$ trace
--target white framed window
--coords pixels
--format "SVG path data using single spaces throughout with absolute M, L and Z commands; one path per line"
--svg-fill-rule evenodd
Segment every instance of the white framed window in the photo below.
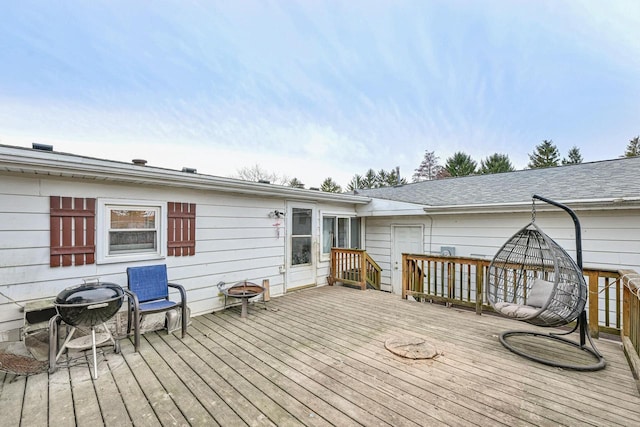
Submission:
M 97 263 L 110 263 L 160 259 L 166 256 L 167 239 L 165 231 L 167 227 L 166 215 L 167 207 L 165 202 L 119 200 L 112 199 L 98 199 L 97 214 Z
M 322 219 L 322 251 L 323 255 L 329 255 L 332 247 L 347 248 L 361 248 L 361 219 L 356 217 L 350 216 L 330 214 L 323 214 Z

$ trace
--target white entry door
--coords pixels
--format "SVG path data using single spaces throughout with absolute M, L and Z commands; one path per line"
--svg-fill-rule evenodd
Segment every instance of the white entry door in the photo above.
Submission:
M 316 285 L 317 241 L 316 212 L 315 205 L 302 203 L 287 203 L 287 269 L 285 285 L 287 290 Z
M 392 226 L 392 272 L 391 276 L 392 282 L 392 293 L 397 294 L 402 294 L 402 253 L 410 253 L 419 254 L 424 253 L 423 238 L 423 226 L 406 226 Z

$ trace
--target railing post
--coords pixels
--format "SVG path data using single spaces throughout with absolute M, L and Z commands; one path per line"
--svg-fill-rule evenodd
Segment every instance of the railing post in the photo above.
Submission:
M 599 277 L 598 272 L 589 272 L 588 275 L 589 282 L 588 287 L 589 291 L 588 300 L 588 315 L 589 333 L 591 337 L 598 338 L 599 336 L 599 296 L 598 287 Z
M 330 269 L 330 276 L 331 280 L 329 280 L 329 286 L 333 286 L 334 282 L 337 278 L 335 272 L 338 271 L 336 261 L 337 255 L 336 251 L 332 248 L 330 254 L 331 254 Z
M 481 262 L 476 262 L 476 314 L 481 315 L 482 313 L 483 298 L 484 272 L 483 266 Z
M 628 274 L 633 273 L 632 271 L 628 270 L 621 270 L 619 273 L 621 277 L 622 283 L 622 290 L 623 294 L 622 301 L 622 314 L 621 312 L 622 320 L 622 324 L 620 332 L 622 337 L 629 337 L 630 333 L 631 315 L 630 308 L 632 295 L 630 288 L 626 282 L 628 281 Z
M 366 290 L 366 258 L 364 252 L 360 252 L 359 255 L 359 259 L 360 282 L 361 290 Z
M 402 280 L 402 299 L 407 299 L 407 293 L 409 286 L 408 273 L 409 275 L 408 268 L 407 256 L 406 254 L 402 254 L 402 264 L 401 268 L 402 276 L 401 274 Z

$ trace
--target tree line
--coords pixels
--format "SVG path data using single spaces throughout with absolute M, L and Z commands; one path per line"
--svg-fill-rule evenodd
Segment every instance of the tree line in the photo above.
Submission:
M 465 152 L 457 152 L 446 159 L 444 165 L 439 164 L 440 158 L 432 151 L 426 150 L 423 159 L 412 175 L 412 182 L 418 182 L 422 181 L 481 174 L 490 174 L 516 171 L 507 154 L 495 153 L 478 162 Z M 363 174 L 355 174 L 344 189 L 329 176 L 325 179 L 317 190 L 325 192 L 340 193 L 345 190 L 350 192 L 360 189 L 379 188 L 407 184 L 407 179 L 400 176 L 400 171 L 398 166 L 388 171 L 383 169 L 377 171 L 370 169 Z M 578 147 L 574 146 L 567 152 L 567 156 L 562 158 L 559 150 L 552 140 L 543 140 L 541 144 L 537 145 L 529 157 L 528 169 L 532 169 L 577 164 L 582 163 L 583 159 Z M 259 182 L 266 182 L 298 188 L 305 188 L 304 184 L 297 178 L 292 178 L 265 171 L 258 164 L 238 170 L 235 177 L 244 180 Z M 622 157 L 631 157 L 640 156 L 640 136 L 636 136 L 630 140 Z

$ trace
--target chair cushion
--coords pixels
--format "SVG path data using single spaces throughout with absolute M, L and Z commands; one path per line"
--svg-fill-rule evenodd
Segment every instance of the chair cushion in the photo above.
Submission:
M 504 316 L 516 319 L 528 319 L 533 317 L 541 310 L 538 308 L 532 307 L 528 305 L 523 305 L 504 302 L 499 302 L 494 305 L 494 308 Z
M 173 301 L 163 299 L 159 300 L 142 303 L 140 305 L 140 313 L 147 312 L 155 312 L 164 311 L 174 307 L 178 306 L 179 304 Z
M 139 267 L 131 267 L 127 268 L 128 284 L 130 290 L 136 294 L 140 303 L 160 299 L 166 299 L 168 295 L 168 282 L 166 265 L 155 265 Z
M 527 305 L 534 307 L 542 307 L 546 304 L 554 289 L 554 283 L 543 280 L 539 278 L 535 278 L 527 297 Z

